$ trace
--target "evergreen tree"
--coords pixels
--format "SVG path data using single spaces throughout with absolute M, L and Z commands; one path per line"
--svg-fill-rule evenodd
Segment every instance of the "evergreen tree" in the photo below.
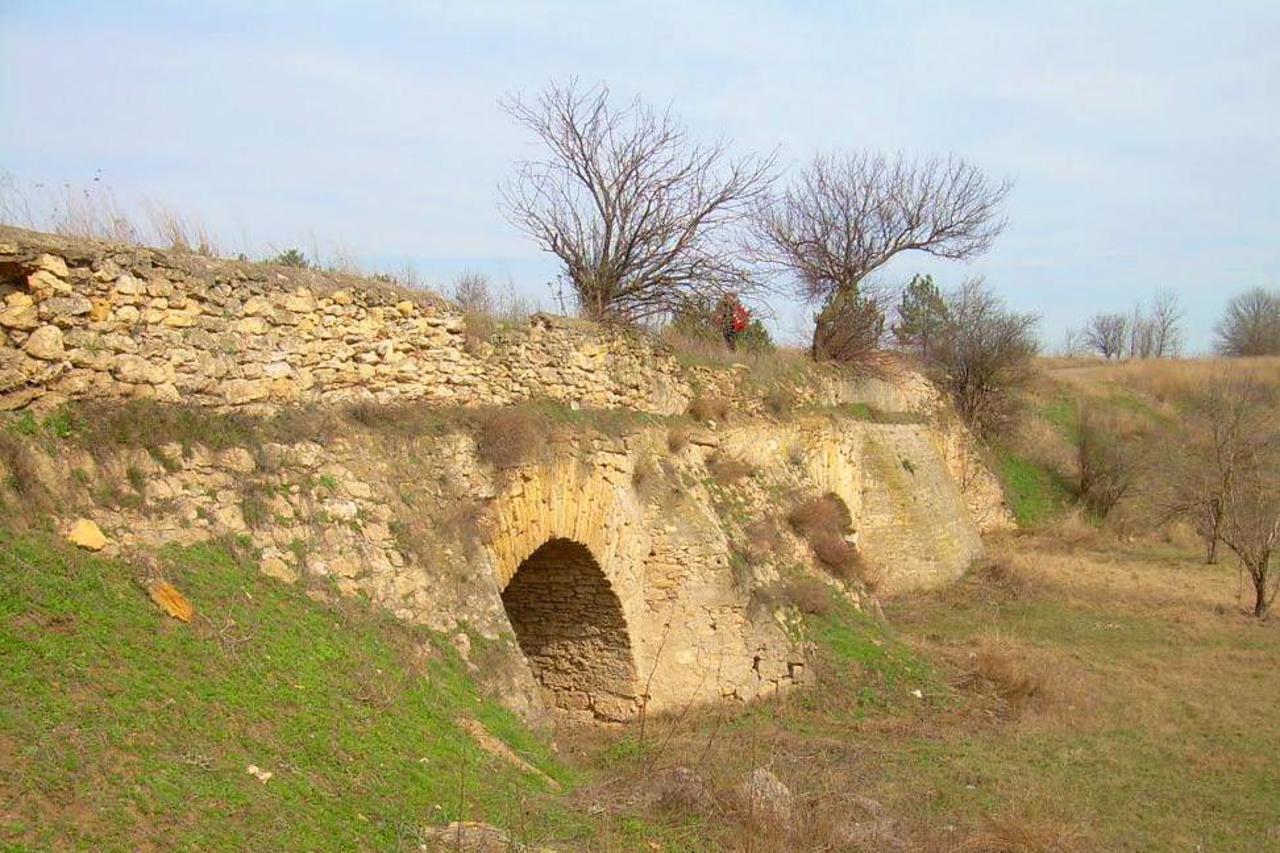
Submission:
M 917 349 L 922 358 L 928 358 L 931 343 L 935 341 L 948 319 L 947 307 L 942 295 L 930 275 L 914 275 L 904 291 L 897 310 L 898 321 L 892 328 L 897 343 L 902 346 Z

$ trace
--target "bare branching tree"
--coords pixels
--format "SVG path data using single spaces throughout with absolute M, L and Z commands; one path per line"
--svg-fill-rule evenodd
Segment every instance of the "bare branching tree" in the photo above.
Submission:
M 1254 586 L 1254 615 L 1262 618 L 1276 595 L 1276 583 L 1271 571 L 1274 558 L 1280 551 L 1280 424 L 1275 401 L 1264 386 L 1254 380 L 1226 375 L 1206 386 L 1196 398 L 1177 439 L 1176 452 L 1168 454 L 1174 466 L 1167 499 L 1170 514 L 1190 519 L 1206 539 L 1210 555 L 1219 540 L 1235 554 Z
M 1151 328 L 1152 348 L 1151 357 L 1162 358 L 1175 358 L 1181 354 L 1183 341 L 1182 322 L 1184 311 L 1176 294 L 1169 290 L 1160 290 L 1154 295 L 1148 320 Z
M 1229 301 L 1225 315 L 1216 327 L 1217 349 L 1223 356 L 1238 357 L 1280 355 L 1280 291 L 1271 291 L 1257 288 L 1236 296 Z
M 802 298 L 828 308 L 836 298 L 855 305 L 862 280 L 900 253 L 914 250 L 949 259 L 971 258 L 986 251 L 1005 225 L 998 211 L 1011 186 L 1008 182 L 993 183 L 976 167 L 958 158 L 914 160 L 862 152 L 844 157 L 818 156 L 781 195 L 760 206 L 755 217 L 754 253 L 760 260 L 794 274 Z M 821 326 L 827 321 L 819 314 L 815 345 L 823 336 Z
M 819 156 L 781 196 L 758 212 L 757 224 L 767 258 L 796 274 L 804 297 L 813 302 L 825 302 L 836 290 L 852 288 L 899 253 L 915 250 L 950 259 L 970 258 L 987 250 L 1005 225 L 997 212 L 1011 185 L 991 183 L 977 168 L 958 158 L 913 161 L 863 153 L 841 158 Z
M 551 85 L 532 102 L 516 97 L 502 103 L 513 119 L 529 129 L 546 148 L 545 158 L 522 162 L 502 190 L 503 209 L 510 220 L 561 261 L 565 277 L 586 316 L 634 323 L 672 313 L 689 297 L 732 291 L 742 294 L 757 286 L 739 260 L 728 231 L 767 188 L 773 158 L 730 159 L 724 140 L 706 146 L 691 142 L 683 125 L 668 111 L 655 111 L 637 99 L 620 109 L 612 104 L 605 85 L 584 89 L 572 81 L 565 85 Z
M 945 299 L 946 319 L 930 351 L 927 363 L 940 387 L 949 393 L 962 417 L 978 429 L 989 432 L 999 427 L 1010 409 L 1013 392 L 1032 375 L 1032 359 L 1039 350 L 1035 334 L 1038 316 L 1010 311 L 982 279 L 972 279 L 947 294 Z
M 1086 346 L 1104 358 L 1118 358 L 1124 354 L 1129 328 L 1129 319 L 1123 314 L 1117 313 L 1113 314 L 1099 313 L 1090 318 L 1083 332 Z

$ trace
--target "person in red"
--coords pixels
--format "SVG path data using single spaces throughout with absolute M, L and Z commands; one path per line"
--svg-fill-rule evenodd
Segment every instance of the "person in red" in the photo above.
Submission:
M 738 336 L 747 329 L 750 319 L 750 311 L 741 303 L 736 294 L 728 293 L 721 298 L 718 313 L 719 322 L 724 339 L 730 351 L 736 350 L 736 341 Z

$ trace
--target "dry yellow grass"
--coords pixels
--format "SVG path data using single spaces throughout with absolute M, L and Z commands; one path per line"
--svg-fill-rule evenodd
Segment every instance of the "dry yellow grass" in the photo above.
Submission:
M 1273 849 L 1280 834 L 1280 817 L 1274 812 L 1274 766 L 1280 755 L 1272 724 L 1280 693 L 1273 676 L 1280 668 L 1280 621 L 1257 623 L 1238 602 L 1235 572 L 1209 566 L 1155 538 L 1132 542 L 1100 532 L 1086 539 L 1017 535 L 991 542 L 993 559 L 953 588 L 885 603 L 889 629 L 878 635 L 869 621 L 851 656 L 829 657 L 818 684 L 780 699 L 736 709 L 732 705 L 650 721 L 646 744 L 612 734 L 588 747 L 615 794 L 643 784 L 659 768 L 686 767 L 709 788 L 714 805 L 754 766 L 768 766 L 791 788 L 801 818 L 789 829 L 752 830 L 730 809 L 713 805 L 695 814 L 675 810 L 639 812 L 663 831 L 668 850 L 878 850 L 1030 853 L 1183 849 L 1250 851 Z M 600 800 L 589 784 L 581 795 L 604 808 L 634 809 L 634 799 Z

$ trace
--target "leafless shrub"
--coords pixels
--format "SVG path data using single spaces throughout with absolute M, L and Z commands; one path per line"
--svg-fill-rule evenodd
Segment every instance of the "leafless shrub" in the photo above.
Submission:
M 1123 313 L 1099 313 L 1091 317 L 1084 331 L 1084 337 L 1086 345 L 1104 358 L 1118 358 L 1123 355 L 1129 330 L 1129 318 Z
M 1224 316 L 1215 328 L 1217 351 L 1223 355 L 1233 357 L 1280 355 L 1280 291 L 1272 291 L 1256 288 L 1231 298 Z
M 949 394 L 962 418 L 977 429 L 989 432 L 1000 426 L 1013 404 L 1014 392 L 1032 377 L 1032 360 L 1039 348 L 1034 334 L 1038 318 L 1034 315 L 1011 312 L 981 279 L 971 279 L 946 296 L 947 319 L 931 350 L 928 366 L 938 384 Z
M 1076 454 L 1079 474 L 1078 495 L 1083 504 L 1099 519 L 1106 518 L 1120 501 L 1128 494 L 1144 471 L 1147 457 L 1146 437 L 1140 429 L 1135 433 L 1131 420 L 1119 418 L 1093 406 L 1082 404 L 1075 434 Z
M 496 303 L 488 276 L 478 272 L 469 271 L 461 274 L 453 280 L 448 294 L 466 313 L 492 315 L 495 311 Z
M 690 401 L 687 412 L 690 416 L 699 421 L 706 422 L 724 422 L 728 416 L 730 405 L 728 400 L 719 396 L 699 395 Z
M 573 80 L 566 85 L 551 85 L 532 103 L 517 97 L 504 100 L 503 107 L 520 124 L 532 132 L 548 151 L 545 159 L 522 162 L 502 193 L 504 212 L 512 222 L 562 262 L 564 276 L 587 317 L 637 323 L 671 313 L 691 295 L 750 290 L 756 286 L 723 237 L 767 185 L 772 159 L 729 159 L 724 142 L 706 146 L 691 143 L 684 127 L 668 112 L 655 111 L 638 100 L 620 109 L 611 104 L 607 87 L 601 85 L 584 90 Z
M 532 461 L 542 453 L 547 445 L 547 424 L 545 419 L 527 408 L 515 407 L 506 407 L 481 410 L 475 414 L 475 435 L 477 454 L 481 459 L 499 469 L 515 467 Z
M 991 183 L 977 168 L 958 158 L 911 161 L 900 156 L 890 159 L 878 154 L 862 153 L 842 157 L 818 156 L 779 197 L 759 206 L 755 216 L 754 254 L 766 263 L 794 274 L 802 298 L 828 308 L 838 299 L 846 305 L 827 320 L 846 319 L 859 303 L 859 289 L 865 278 L 902 252 L 916 250 L 944 258 L 963 259 L 985 253 L 1005 225 L 997 213 L 1011 185 Z M 825 355 L 818 351 L 824 319 L 820 313 L 815 334 L 814 356 Z

